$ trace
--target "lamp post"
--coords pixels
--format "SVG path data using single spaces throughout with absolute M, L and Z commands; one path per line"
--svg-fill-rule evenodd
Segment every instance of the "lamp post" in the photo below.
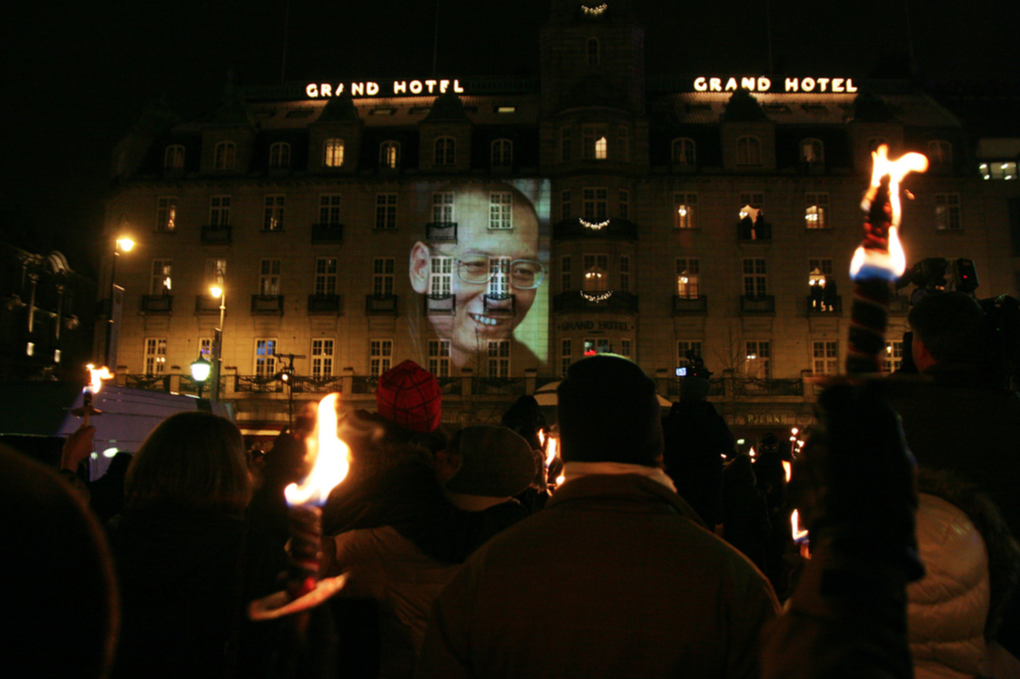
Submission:
M 202 398 L 202 392 L 205 382 L 209 376 L 211 368 L 211 363 L 201 355 L 198 359 L 190 364 L 191 373 L 193 380 L 197 383 L 198 389 L 198 398 Z
M 214 401 L 220 401 L 220 386 L 222 367 L 222 346 L 225 311 L 225 288 L 222 283 L 210 286 L 210 293 L 215 298 L 219 298 L 220 302 L 219 311 L 220 311 L 219 324 L 215 331 L 215 335 L 213 345 L 213 362 L 212 366 L 213 376 L 212 382 L 214 391 L 212 397 Z
M 114 256 L 111 265 L 111 278 L 110 299 L 108 309 L 104 351 L 104 364 L 108 367 L 112 366 L 115 372 L 116 355 L 112 348 L 113 326 L 115 321 L 113 312 L 117 286 L 115 281 L 116 266 L 121 251 L 130 252 L 136 243 L 130 237 L 123 235 L 116 239 L 113 252 Z

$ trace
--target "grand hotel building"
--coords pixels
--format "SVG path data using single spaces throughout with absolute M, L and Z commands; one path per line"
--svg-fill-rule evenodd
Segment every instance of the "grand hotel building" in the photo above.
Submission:
M 132 385 L 193 393 L 187 366 L 212 348 L 222 303 L 207 292 L 213 282 L 225 287 L 221 396 L 232 402 L 247 434 L 268 436 L 286 423 L 289 404 L 340 390 L 346 407 L 372 407 L 373 377 L 408 357 L 438 373 L 446 389 L 444 420 L 453 423 L 494 419 L 515 398 L 555 380 L 585 352 L 611 350 L 631 357 L 659 382 L 663 397 L 676 397 L 675 371 L 692 348 L 714 373 L 711 399 L 737 430 L 750 435 L 809 422 L 817 376 L 839 372 L 845 356 L 851 292 L 847 266 L 861 235 L 860 198 L 869 178 L 871 149 L 886 142 L 894 155 L 917 150 L 931 159 L 928 173 L 909 177 L 903 236 L 910 263 L 927 257 L 972 258 L 979 268 L 982 296 L 1018 293 L 1020 234 L 1010 223 L 1010 205 L 1017 207 L 1015 139 L 975 140 L 960 120 L 929 96 L 903 82 L 861 81 L 824 73 L 808 77 L 703 75 L 645 76 L 642 30 L 620 0 L 604 6 L 557 0 L 541 35 L 541 78 L 456 79 L 297 83 L 280 87 L 228 88 L 221 104 L 201 119 L 182 121 L 153 108 L 114 150 L 114 188 L 107 208 L 108 237 L 129 231 L 140 245 L 117 261 L 115 282 L 108 271 L 101 289 L 114 290 L 112 351 L 121 382 Z M 890 368 L 900 361 L 907 303 L 903 295 L 894 302 L 887 355 Z M 295 375 L 287 387 L 278 376 L 291 366 Z

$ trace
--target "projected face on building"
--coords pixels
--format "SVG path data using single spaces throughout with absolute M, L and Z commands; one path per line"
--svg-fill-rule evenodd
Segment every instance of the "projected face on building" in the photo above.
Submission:
M 515 331 L 527 315 L 545 278 L 545 267 L 539 261 L 539 221 L 531 201 L 520 192 L 506 184 L 445 187 L 433 193 L 427 238 L 414 244 L 410 258 L 410 278 L 413 289 L 426 297 L 427 316 L 439 338 L 449 340 L 449 363 L 459 368 L 474 367 L 478 357 L 508 350 Z

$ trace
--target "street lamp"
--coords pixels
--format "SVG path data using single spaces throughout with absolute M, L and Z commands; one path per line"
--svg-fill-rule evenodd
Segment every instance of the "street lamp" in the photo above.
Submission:
M 201 355 L 198 359 L 190 364 L 191 373 L 193 380 L 197 383 L 198 389 L 198 398 L 202 398 L 202 392 L 205 382 L 209 376 L 211 368 L 211 363 Z
M 121 251 L 130 252 L 135 245 L 135 241 L 127 235 L 121 235 L 115 239 L 114 255 L 111 266 L 111 280 L 110 299 L 108 308 L 106 334 L 105 332 L 104 364 L 115 368 L 116 356 L 112 349 L 112 334 L 114 322 L 114 316 L 113 311 L 117 288 L 115 280 L 116 272 L 116 266 Z
M 219 401 L 220 397 L 220 385 L 222 366 L 222 346 L 225 311 L 225 287 L 221 284 L 215 284 L 210 287 L 210 294 L 215 298 L 220 299 L 220 307 L 219 326 L 216 328 L 213 346 L 213 401 Z

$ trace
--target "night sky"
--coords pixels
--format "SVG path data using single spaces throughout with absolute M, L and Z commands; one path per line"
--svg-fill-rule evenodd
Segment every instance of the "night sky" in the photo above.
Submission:
M 28 2 L 5 12 L 3 41 L 4 86 L 0 228 L 7 233 L 29 233 L 38 250 L 61 249 L 84 271 L 95 256 L 113 145 L 128 131 L 148 102 L 161 96 L 185 119 L 216 106 L 231 67 L 243 86 L 280 83 L 287 24 L 286 77 L 287 81 L 406 78 L 432 76 L 435 0 L 378 0 L 374 2 L 290 2 L 279 0 L 186 0 L 62 3 Z M 647 73 L 758 75 L 769 70 L 766 9 L 771 4 L 772 50 L 777 72 L 801 76 L 868 76 L 885 56 L 907 52 L 905 4 L 909 1 L 915 59 L 920 73 L 928 82 L 981 81 L 1020 82 L 1020 44 L 1015 35 L 1020 13 L 1015 2 L 984 0 L 956 3 L 928 0 L 830 2 L 735 0 L 696 3 L 653 1 L 635 3 L 645 27 Z M 538 74 L 538 28 L 546 21 L 550 0 L 439 0 L 438 76 Z

